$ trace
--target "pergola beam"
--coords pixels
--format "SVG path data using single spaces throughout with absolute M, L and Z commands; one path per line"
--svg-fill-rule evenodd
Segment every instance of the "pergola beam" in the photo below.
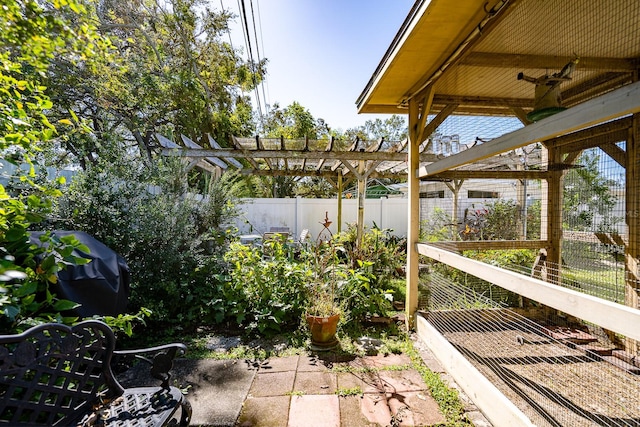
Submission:
M 493 171 L 489 170 L 484 171 L 478 170 L 449 170 L 421 179 L 424 181 L 435 181 L 457 179 L 527 179 L 531 180 L 542 179 L 548 179 L 549 175 L 548 171 L 528 170 L 497 170 Z
M 407 160 L 407 153 L 389 152 L 331 151 L 332 152 L 322 151 L 286 150 L 241 150 L 225 148 L 208 150 L 206 149 L 199 150 L 184 148 L 162 148 L 162 154 L 168 156 L 200 158 L 204 157 L 235 158 L 268 159 L 280 158 L 316 160 L 327 159 L 346 161 L 372 160 L 377 161 L 393 161 L 402 162 Z M 435 154 L 424 153 L 420 155 L 420 162 L 432 162 L 439 159 Z
M 247 176 L 288 176 L 311 177 L 320 177 L 330 179 L 335 179 L 338 174 L 347 177 L 353 176 L 348 170 L 344 172 L 323 170 L 324 171 L 310 170 L 290 169 L 286 170 L 282 169 L 275 169 L 271 170 L 267 169 L 243 169 L 240 174 Z M 397 179 L 405 177 L 405 173 L 379 172 L 373 169 L 367 176 L 368 178 L 375 179 Z

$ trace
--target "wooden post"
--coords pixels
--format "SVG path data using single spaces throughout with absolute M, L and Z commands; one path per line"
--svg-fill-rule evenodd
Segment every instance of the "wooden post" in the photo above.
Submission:
M 343 181 L 342 171 L 341 167 L 338 171 L 338 180 L 337 178 L 338 184 L 337 189 L 338 195 L 337 218 L 337 233 L 341 233 L 342 215 L 342 203 Z
M 516 204 L 517 208 L 517 224 L 519 239 L 524 240 L 527 238 L 526 225 L 526 213 L 527 209 L 526 205 L 527 201 L 527 179 L 520 179 L 516 181 L 516 194 L 517 200 Z M 517 170 L 524 170 L 524 164 L 517 164 Z
M 408 126 L 409 130 L 408 143 L 408 194 L 409 200 L 408 219 L 407 242 L 406 291 L 406 299 L 405 308 L 407 329 L 415 327 L 415 318 L 418 306 L 419 288 L 419 254 L 416 246 L 419 241 L 420 209 L 420 181 L 417 174 L 420 165 L 419 160 L 419 150 L 428 114 L 431 108 L 434 93 L 432 85 L 425 91 L 425 96 L 419 99 L 413 98 L 409 100 L 409 111 Z
M 548 159 L 547 166 L 550 173 L 547 188 L 547 203 L 546 209 L 540 213 L 546 216 L 546 236 L 549 242 L 549 246 L 547 249 L 548 277 L 550 282 L 556 284 L 560 283 L 561 262 L 562 260 L 561 251 L 562 229 L 562 205 L 563 193 L 562 182 L 563 170 L 559 167 L 562 162 L 561 154 L 559 148 L 547 147 L 548 153 Z
M 357 227 L 356 247 L 360 248 L 362 244 L 364 229 L 364 205 L 366 194 L 366 182 L 367 178 L 364 174 L 365 170 L 365 162 L 360 159 L 358 167 L 358 204 Z M 364 149 L 360 150 L 364 152 Z
M 633 123 L 629 131 L 626 147 L 626 193 L 625 197 L 626 203 L 626 219 L 628 242 L 625 255 L 626 260 L 625 265 L 626 274 L 625 295 L 625 304 L 636 309 L 640 309 L 640 243 L 639 239 L 640 229 L 640 188 L 640 114 L 634 114 Z M 640 342 L 627 338 L 625 344 L 626 350 L 637 357 L 640 353 Z

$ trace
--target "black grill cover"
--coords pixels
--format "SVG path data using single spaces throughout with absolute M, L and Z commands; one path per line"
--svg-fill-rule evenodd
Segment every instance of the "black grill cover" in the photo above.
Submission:
M 114 316 L 125 312 L 129 296 L 130 276 L 129 269 L 124 259 L 114 251 L 87 233 L 80 231 L 63 231 L 55 230 L 50 234 L 60 237 L 74 234 L 78 240 L 89 248 L 89 254 L 76 249 L 72 255 L 90 259 L 89 263 L 82 265 L 69 265 L 57 273 L 58 282 L 51 287 L 52 291 L 59 298 L 66 299 L 82 305 L 73 310 L 75 314 L 85 318 L 96 315 L 107 315 Z M 39 237 L 43 232 L 31 232 L 32 242 L 39 245 L 41 244 Z

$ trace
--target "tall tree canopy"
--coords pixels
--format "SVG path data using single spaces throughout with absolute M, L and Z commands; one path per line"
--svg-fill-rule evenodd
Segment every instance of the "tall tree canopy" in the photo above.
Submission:
M 80 163 L 93 162 L 110 145 L 124 151 L 136 146 L 143 155 L 154 145 L 152 137 L 155 132 L 171 135 L 182 133 L 198 141 L 207 132 L 224 145 L 230 135 L 251 135 L 254 130 L 251 103 L 246 93 L 260 83 L 264 75 L 266 62 L 255 63 L 245 61 L 224 39 L 232 16 L 227 13 L 210 10 L 202 0 L 172 0 L 164 2 L 149 0 L 87 0 L 100 31 L 113 42 L 113 55 L 94 58 L 79 65 L 70 63 L 66 58 L 56 58 L 50 73 L 49 89 L 53 97 L 58 98 L 56 113 L 61 115 L 70 110 L 91 129 L 91 133 L 67 139 L 65 148 L 74 154 Z

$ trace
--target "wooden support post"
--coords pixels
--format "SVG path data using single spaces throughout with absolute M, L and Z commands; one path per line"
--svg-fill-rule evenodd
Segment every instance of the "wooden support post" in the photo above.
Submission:
M 546 210 L 540 213 L 546 216 L 546 238 L 550 243 L 547 249 L 547 263 L 551 265 L 548 269 L 548 278 L 551 283 L 560 284 L 560 274 L 562 258 L 561 252 L 562 230 L 562 205 L 563 191 L 562 184 L 563 170 L 557 167 L 562 161 L 562 155 L 559 149 L 552 147 L 547 147 L 548 151 L 548 159 L 547 166 L 550 173 L 547 188 L 547 197 Z
M 626 147 L 626 216 L 628 242 L 625 255 L 626 260 L 625 265 L 626 274 L 625 295 L 625 304 L 633 308 L 640 309 L 640 201 L 640 114 L 634 114 L 633 123 L 629 131 Z M 625 344 L 626 350 L 637 357 L 640 355 L 640 341 L 627 338 Z
M 337 188 L 338 203 L 337 210 L 337 233 L 341 233 L 342 215 L 342 204 L 343 182 L 343 173 L 342 169 L 338 169 L 338 175 L 337 179 L 338 183 Z
M 418 306 L 419 290 L 419 254 L 416 247 L 419 242 L 420 214 L 420 181 L 417 174 L 420 163 L 420 145 L 423 140 L 423 134 L 428 114 L 431 108 L 434 92 L 433 87 L 429 86 L 425 92 L 425 97 L 418 99 L 412 97 L 409 101 L 409 112 L 408 125 L 409 129 L 408 144 L 408 192 L 409 198 L 407 244 L 406 289 L 406 300 L 405 307 L 407 328 L 412 329 L 415 325 L 415 318 Z
M 364 175 L 365 171 L 365 161 L 360 160 L 358 166 L 358 205 L 357 224 L 357 228 L 356 247 L 360 248 L 362 244 L 363 237 L 364 231 L 364 205 L 366 194 L 366 183 L 367 179 Z
M 519 239 L 524 240 L 527 238 L 527 234 L 526 229 L 527 221 L 526 217 L 527 213 L 527 205 L 526 207 L 527 199 L 527 179 L 520 179 L 516 181 L 516 194 L 517 200 L 516 205 L 518 209 L 517 214 L 517 224 Z M 517 164 L 517 170 L 524 170 L 524 164 Z

